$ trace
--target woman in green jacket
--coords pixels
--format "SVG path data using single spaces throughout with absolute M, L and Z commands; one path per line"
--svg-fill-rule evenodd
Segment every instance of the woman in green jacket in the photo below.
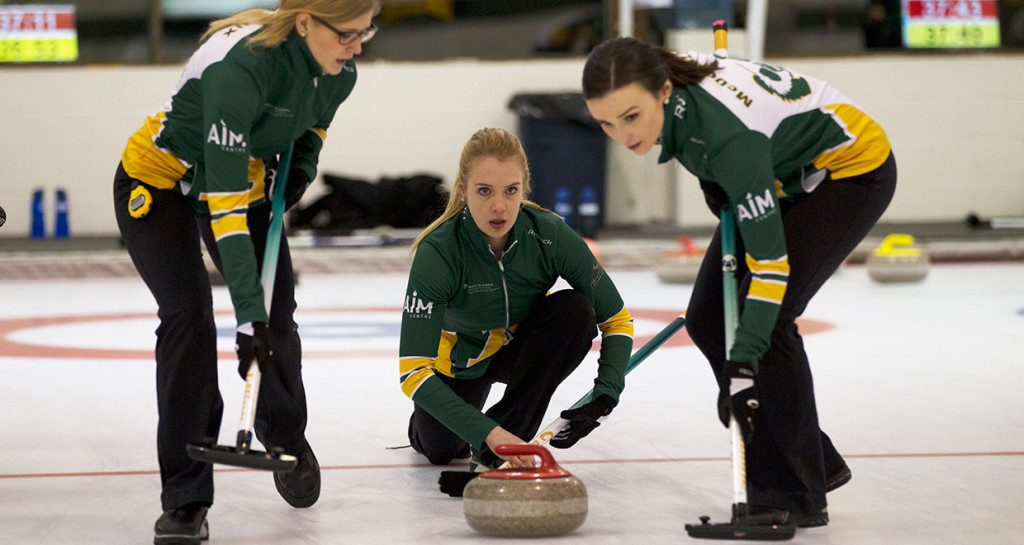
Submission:
M 270 314 L 266 310 L 259 274 L 270 221 L 269 185 L 277 178 L 286 183 L 286 202 L 294 205 L 316 173 L 318 155 L 337 108 L 348 97 L 356 81 L 354 58 L 376 29 L 370 21 L 379 9 L 378 0 L 281 0 L 278 10 L 249 10 L 212 23 L 198 50 L 191 57 L 169 103 L 129 138 L 114 179 L 114 201 L 119 228 L 132 260 L 159 305 L 156 343 L 158 422 L 157 436 L 164 512 L 155 525 L 155 543 L 196 543 L 208 537 L 206 513 L 213 501 L 213 467 L 189 458 L 185 445 L 217 437 L 223 408 L 217 382 L 217 351 L 210 282 L 200 248 L 200 237 L 226 281 L 237 320 L 236 349 L 243 378 L 254 358 L 263 374 L 255 425 L 256 436 L 268 449 L 278 447 L 299 458 L 295 471 L 274 474 L 276 489 L 293 507 L 307 507 L 316 502 L 320 491 L 319 467 L 305 436 L 307 409 L 301 371 L 301 346 L 295 322 L 294 278 L 286 237 L 282 236 Z M 276 157 L 291 146 L 294 150 L 290 171 L 274 176 Z
M 416 403 L 409 424 L 409 441 L 432 463 L 441 465 L 473 453 L 474 464 L 494 468 L 503 462 L 492 452 L 496 445 L 525 443 L 535 436 L 556 387 L 583 361 L 599 328 L 602 338 L 593 402 L 563 414 L 571 423 L 551 445 L 566 448 L 590 433 L 618 402 L 632 345 L 633 321 L 614 285 L 585 242 L 555 214 L 525 199 L 531 188 L 526 156 L 517 137 L 501 129 L 487 128 L 474 134 L 462 151 L 458 173 L 446 211 L 414 242 L 414 257 L 405 298 L 400 341 L 400 377 L 402 390 Z M 495 381 L 507 384 L 502 399 L 483 412 L 486 397 Z M 506 458 L 515 466 L 533 466 L 530 457 Z M 548 293 L 560 277 L 572 288 Z
M 796 322 L 813 296 L 873 227 L 894 195 L 897 172 L 889 141 L 881 127 L 845 96 L 825 82 L 778 66 L 697 54 L 683 55 L 628 38 L 607 41 L 593 50 L 583 71 L 583 93 L 591 112 L 609 136 L 639 155 L 661 145 L 660 163 L 675 159 L 699 179 L 710 209 L 717 214 L 725 205 L 734 209 L 737 226 L 737 272 L 742 296 L 739 324 L 730 353 L 725 352 L 720 234 L 716 231 L 694 285 L 687 309 L 687 331 L 710 363 L 720 383 L 719 416 L 724 425 L 734 413 L 746 436 L 748 498 L 752 514 L 750 521 L 817 527 L 828 523 L 825 494 L 850 479 L 850 469 L 819 426 L 808 360 Z

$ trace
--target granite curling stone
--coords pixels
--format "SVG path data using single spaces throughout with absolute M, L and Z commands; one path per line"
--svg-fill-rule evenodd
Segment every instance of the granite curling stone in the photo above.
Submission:
M 867 259 L 866 264 L 869 277 L 873 280 L 880 283 L 915 282 L 921 281 L 927 276 L 930 266 L 930 260 L 920 247 L 914 245 L 914 238 L 907 234 L 889 234 L 882 243 Z
M 697 248 L 691 237 L 679 237 L 678 242 L 684 247 L 680 250 L 665 251 L 657 260 L 655 267 L 658 279 L 662 282 L 672 284 L 690 284 L 694 283 L 704 257 L 705 252 Z
M 489 471 L 470 481 L 463 493 L 464 515 L 470 527 L 484 535 L 503 537 L 538 537 L 563 535 L 578 529 L 585 520 L 588 509 L 587 491 L 582 482 L 557 464 L 548 450 L 538 445 L 523 444 L 519 445 L 500 445 L 494 449 L 497 454 L 517 456 L 534 455 L 541 459 L 540 468 L 508 468 Z

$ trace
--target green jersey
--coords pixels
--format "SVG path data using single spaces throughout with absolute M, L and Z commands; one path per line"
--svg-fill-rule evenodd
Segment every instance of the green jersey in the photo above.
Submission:
M 273 49 L 249 46 L 249 37 L 263 27 L 256 25 L 226 28 L 209 37 L 190 58 L 169 103 L 159 112 L 149 117 L 130 139 L 121 157 L 127 174 L 156 188 L 178 191 L 190 199 L 199 214 L 209 214 L 238 322 L 268 321 L 246 217 L 247 207 L 265 202 L 264 164 L 294 143 L 291 170 L 303 170 L 310 180 L 315 178 L 318 157 L 328 128 L 339 105 L 350 95 L 356 80 L 355 64 L 350 60 L 338 76 L 325 75 L 304 42 L 295 32 Z
M 664 108 L 665 116 L 660 163 L 674 158 L 698 178 L 719 184 L 734 208 L 752 280 L 729 359 L 755 364 L 769 347 L 769 340 L 787 284 L 789 263 L 778 200 L 813 191 L 820 183 L 842 183 L 841 179 L 866 173 L 880 166 L 890 154 L 890 145 L 882 129 L 842 94 L 822 81 L 775 66 L 734 59 L 717 59 L 720 68 L 697 84 L 675 88 Z M 710 63 L 711 57 L 693 55 L 698 62 Z
M 479 448 L 496 423 L 452 391 L 436 374 L 467 379 L 482 376 L 495 353 L 512 340 L 517 327 L 539 299 L 544 298 L 560 277 L 592 300 L 602 338 L 594 396 L 606 394 L 617 400 L 624 386 L 625 371 L 632 348 L 633 325 L 631 317 L 613 283 L 581 237 L 550 211 L 523 205 L 510 232 L 508 246 L 500 260 L 495 257 L 467 209 L 438 227 L 421 241 L 412 264 L 403 311 L 399 352 L 402 391 L 465 441 Z

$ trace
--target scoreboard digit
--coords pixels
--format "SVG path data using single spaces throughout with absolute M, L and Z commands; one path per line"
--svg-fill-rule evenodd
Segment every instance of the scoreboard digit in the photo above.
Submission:
M 904 45 L 909 48 L 995 48 L 1000 46 L 1000 34 L 997 0 L 902 0 L 902 10 Z
M 75 5 L 0 5 L 0 62 L 72 62 L 78 58 L 78 43 L 75 22 Z

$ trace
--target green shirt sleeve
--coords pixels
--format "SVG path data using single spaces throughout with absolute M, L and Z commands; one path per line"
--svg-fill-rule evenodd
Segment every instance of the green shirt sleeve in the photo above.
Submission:
M 735 361 L 750 363 L 756 368 L 757 362 L 770 347 L 770 336 L 778 315 L 788 276 L 788 259 L 784 233 L 772 168 L 770 143 L 767 137 L 760 133 L 749 131 L 730 138 L 719 149 L 713 150 L 709 158 L 715 181 L 724 189 L 735 212 L 739 236 L 742 240 L 745 252 L 744 260 L 751 273 L 751 285 L 743 305 L 735 340 L 729 358 Z
M 208 67 L 202 75 L 203 113 L 205 127 L 203 164 L 212 225 L 238 323 L 268 320 L 255 254 L 246 219 L 248 204 L 248 160 L 250 156 L 250 132 L 263 102 L 258 78 L 243 67 L 229 62 L 219 62 Z
M 598 375 L 595 380 L 594 397 L 604 394 L 609 396 L 617 402 L 625 384 L 625 375 L 633 343 L 633 326 L 632 319 L 616 287 L 584 240 L 563 222 L 559 222 L 558 241 L 556 257 L 559 275 L 575 289 L 586 295 L 593 305 L 601 334 L 601 345 L 598 363 Z
M 486 437 L 498 424 L 460 397 L 443 381 L 437 376 L 441 371 L 437 370 L 438 350 L 442 340 L 444 315 L 447 305 L 459 288 L 458 269 L 446 254 L 428 241 L 423 241 L 417 250 L 410 273 L 403 309 L 399 346 L 400 378 L 403 390 L 411 399 L 454 433 L 475 447 L 480 448 L 484 445 Z

